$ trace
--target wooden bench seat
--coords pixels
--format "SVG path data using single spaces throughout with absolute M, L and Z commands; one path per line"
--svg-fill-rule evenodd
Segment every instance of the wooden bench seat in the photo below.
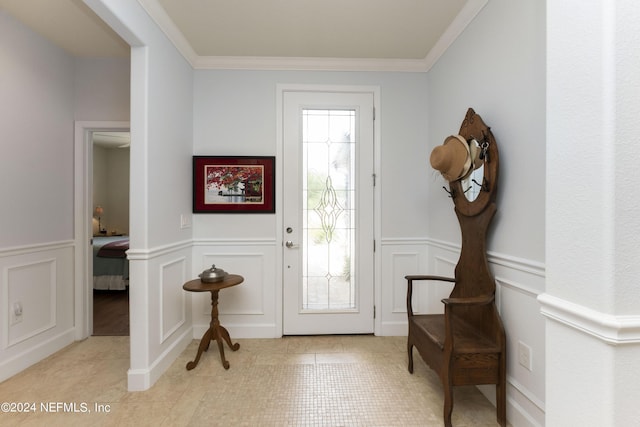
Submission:
M 495 343 L 479 334 L 477 330 L 463 320 L 454 318 L 453 323 L 453 341 L 455 342 L 454 353 L 459 354 L 470 353 L 500 353 L 500 347 Z M 442 350 L 444 350 L 445 336 L 445 320 L 444 315 L 414 315 L 413 324 Z

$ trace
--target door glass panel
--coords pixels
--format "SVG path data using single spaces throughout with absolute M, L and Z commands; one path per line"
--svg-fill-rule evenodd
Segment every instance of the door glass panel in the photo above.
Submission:
M 325 110 L 303 109 L 302 138 L 303 160 L 302 186 L 303 190 L 302 269 L 302 310 L 331 310 L 347 311 L 356 309 L 356 299 L 354 259 L 355 225 L 353 220 L 355 212 L 355 165 L 356 143 L 355 126 L 356 110 Z

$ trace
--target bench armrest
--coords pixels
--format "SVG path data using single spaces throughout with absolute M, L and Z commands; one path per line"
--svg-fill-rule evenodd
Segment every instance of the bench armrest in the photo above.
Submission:
M 455 278 L 446 277 L 442 276 L 424 275 L 408 275 L 404 277 L 409 281 L 418 280 L 444 281 L 449 282 L 455 282 Z
M 445 277 L 441 276 L 425 275 L 408 275 L 404 277 L 408 281 L 407 290 L 407 299 L 406 303 L 408 316 L 413 316 L 412 301 L 413 281 L 436 281 L 451 282 L 455 282 L 454 278 Z

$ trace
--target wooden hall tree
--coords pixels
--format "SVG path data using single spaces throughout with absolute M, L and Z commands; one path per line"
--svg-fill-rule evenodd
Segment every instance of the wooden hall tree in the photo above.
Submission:
M 440 377 L 444 392 L 444 425 L 450 427 L 453 404 L 453 386 L 488 384 L 496 384 L 497 419 L 501 426 L 506 426 L 506 341 L 504 329 L 495 304 L 495 281 L 488 265 L 486 253 L 486 237 L 491 222 L 496 212 L 496 199 L 499 164 L 497 144 L 489 128 L 473 110 L 469 109 L 461 126 L 459 134 L 467 143 L 478 144 L 477 156 L 471 151 L 474 172 L 465 178 L 450 181 L 448 193 L 453 200 L 462 235 L 462 245 L 460 257 L 455 269 L 455 278 L 425 275 L 413 275 L 405 276 L 408 282 L 407 305 L 409 331 L 407 344 L 409 372 L 413 372 L 413 346 L 417 349 L 422 358 Z M 413 282 L 439 281 L 455 283 L 449 298 L 443 299 L 445 314 L 417 314 L 413 312 L 412 303 Z

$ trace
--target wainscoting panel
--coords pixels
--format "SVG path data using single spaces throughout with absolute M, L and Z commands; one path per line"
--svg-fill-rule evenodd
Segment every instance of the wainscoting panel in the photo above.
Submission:
M 402 272 L 413 271 L 419 271 L 420 256 L 419 252 L 405 253 L 396 252 L 391 254 L 392 284 L 393 284 L 391 304 L 391 313 L 398 313 L 406 315 L 406 307 L 407 283 L 405 277 L 408 274 Z
M 276 283 L 276 240 L 258 240 L 198 240 L 194 246 L 194 269 L 193 273 L 194 277 L 214 265 L 230 274 L 239 274 L 245 278 L 242 284 L 219 291 L 219 310 L 221 324 L 228 329 L 232 338 L 254 338 L 281 337 L 282 331 L 276 307 L 281 307 L 276 298 L 278 291 Z M 199 339 L 208 327 L 211 319 L 211 301 L 209 293 L 197 295 L 193 295 L 193 310 L 194 338 Z
M 0 329 L 2 336 L 0 342 L 0 381 L 7 378 L 69 344 L 74 340 L 73 242 L 65 241 L 10 249 L 0 251 Z M 16 314 L 16 304 L 21 310 L 21 314 Z
M 56 274 L 56 259 L 52 258 L 25 264 L 11 266 L 5 269 L 8 287 L 8 296 L 6 300 L 9 310 L 9 323 L 8 346 L 12 346 L 55 327 L 56 323 L 56 293 L 57 289 Z M 16 308 L 22 311 L 21 317 L 14 316 Z
M 220 291 L 219 298 L 219 314 L 224 315 L 232 314 L 237 315 L 265 315 L 264 299 L 265 253 L 228 253 L 226 254 L 204 254 L 202 263 L 210 266 L 214 264 L 221 267 L 230 274 L 241 274 L 245 280 L 239 285 Z M 211 310 L 210 299 L 208 298 L 203 314 L 209 317 Z M 244 273 L 235 273 L 240 271 Z
M 453 288 L 453 283 L 442 281 L 431 281 L 427 284 L 428 296 L 428 303 L 426 309 L 427 313 L 435 314 L 444 313 L 444 305 L 441 299 L 448 298 Z M 457 257 L 452 253 L 446 253 L 439 247 L 430 247 L 431 260 L 432 270 L 429 274 L 446 277 L 455 277 L 455 268 L 457 261 Z
M 489 252 L 488 256 L 490 265 L 497 283 L 497 302 L 507 336 L 507 353 L 508 357 L 507 370 L 508 392 L 508 406 L 513 412 L 511 419 L 523 425 L 544 425 L 545 414 L 545 355 L 546 351 L 545 340 L 545 322 L 537 298 L 545 289 L 545 272 L 543 264 L 531 261 Z M 524 350 L 530 351 L 530 366 L 520 363 L 520 352 Z M 491 391 L 485 391 L 486 396 L 491 396 Z
M 128 371 L 128 391 L 144 391 L 154 384 L 192 340 L 191 315 L 191 302 L 182 287 L 188 279 L 187 273 L 191 270 L 191 240 L 152 248 L 139 249 L 131 248 L 128 253 L 130 264 L 130 280 L 129 295 L 132 308 L 130 312 L 130 333 L 131 365 Z
M 186 272 L 186 257 L 181 257 L 177 259 L 160 265 L 161 290 L 160 291 L 160 324 L 162 325 L 161 332 L 161 343 L 166 340 L 179 328 L 185 323 L 185 304 L 186 294 L 181 285 L 185 282 Z
M 411 274 L 420 274 L 426 272 L 427 258 L 427 242 L 423 240 L 407 239 L 382 239 L 381 244 L 381 272 L 382 278 L 376 310 L 376 316 L 382 317 L 376 335 L 397 336 L 407 336 L 406 301 L 407 284 L 405 276 Z M 414 294 L 414 302 L 417 306 L 426 304 L 426 293 L 418 289 Z

